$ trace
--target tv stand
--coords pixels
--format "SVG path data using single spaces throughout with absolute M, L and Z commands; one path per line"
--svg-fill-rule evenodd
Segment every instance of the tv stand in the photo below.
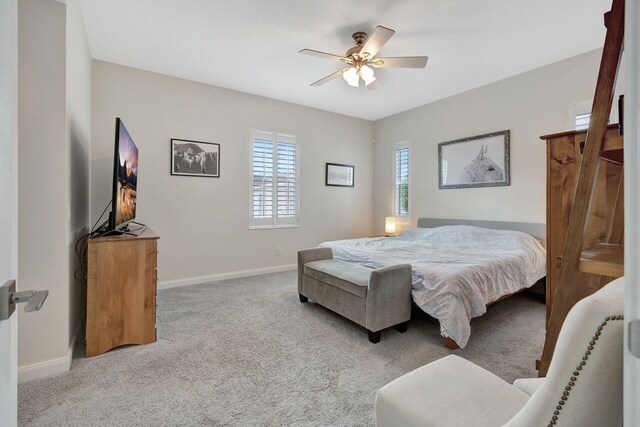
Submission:
M 87 305 L 86 334 L 86 358 L 101 354 L 113 348 L 127 344 L 146 344 L 156 341 L 156 301 L 157 279 L 157 242 L 159 238 L 150 228 L 146 228 L 140 235 L 103 236 L 89 239 L 88 244 Z

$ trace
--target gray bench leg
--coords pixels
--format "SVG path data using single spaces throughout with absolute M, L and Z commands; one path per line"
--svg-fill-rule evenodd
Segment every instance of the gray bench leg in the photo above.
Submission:
M 411 295 L 412 277 L 411 266 L 407 264 L 402 264 L 372 271 L 366 298 L 366 328 L 373 331 L 379 331 L 400 324 L 409 320 L 411 316 Z
M 308 297 L 305 296 L 301 294 L 299 294 L 299 298 L 301 303 L 305 303 L 308 302 Z
M 367 329 L 369 341 L 373 343 L 378 343 L 380 340 L 381 335 L 381 331 L 374 332 Z
M 394 327 L 398 332 L 403 333 L 407 331 L 408 327 L 408 322 L 403 322 L 394 326 Z

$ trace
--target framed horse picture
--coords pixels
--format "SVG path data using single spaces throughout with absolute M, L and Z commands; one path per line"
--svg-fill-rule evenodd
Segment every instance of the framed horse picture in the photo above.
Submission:
M 171 175 L 210 177 L 220 178 L 220 144 L 180 139 L 171 139 Z
M 438 159 L 439 189 L 449 189 L 483 187 L 510 186 L 510 129 L 502 131 L 439 143 L 438 146 Z

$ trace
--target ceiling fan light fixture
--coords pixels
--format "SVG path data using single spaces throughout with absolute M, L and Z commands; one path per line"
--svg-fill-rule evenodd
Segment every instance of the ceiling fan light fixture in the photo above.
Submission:
M 350 86 L 357 87 L 359 86 L 359 81 L 360 77 L 356 68 L 351 67 L 346 71 L 342 74 L 344 79 Z
M 360 76 L 363 80 L 367 86 L 376 80 L 374 70 L 366 65 L 363 65 L 360 70 Z
M 358 87 L 361 77 L 369 91 L 381 87 L 380 82 L 374 73 L 374 68 L 407 68 L 422 69 L 426 67 L 428 56 L 394 57 L 377 57 L 378 53 L 394 34 L 394 30 L 381 26 L 377 26 L 371 36 L 364 32 L 357 32 L 352 35 L 355 46 L 351 47 L 344 55 L 337 55 L 310 49 L 304 49 L 299 52 L 301 53 L 343 63 L 343 68 L 311 84 L 311 86 L 317 87 L 335 79 L 341 75 L 350 86 Z

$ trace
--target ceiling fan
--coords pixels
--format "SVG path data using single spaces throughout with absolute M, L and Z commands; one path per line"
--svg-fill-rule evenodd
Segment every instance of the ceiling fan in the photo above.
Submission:
M 348 50 L 344 56 L 336 55 L 309 49 L 302 49 L 300 53 L 319 57 L 341 62 L 348 66 L 311 84 L 311 86 L 320 86 L 340 76 L 351 86 L 358 87 L 361 78 L 369 90 L 373 90 L 381 86 L 376 78 L 373 68 L 425 68 L 428 58 L 427 56 L 405 57 L 376 57 L 376 55 L 394 34 L 394 30 L 378 25 L 371 36 L 364 32 L 355 32 L 352 37 L 356 45 Z

